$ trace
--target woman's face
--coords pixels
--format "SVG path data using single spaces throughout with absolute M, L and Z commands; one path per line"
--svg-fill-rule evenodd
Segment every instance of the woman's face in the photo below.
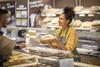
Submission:
M 59 17 L 59 26 L 63 27 L 61 28 L 66 28 L 68 24 L 68 19 L 67 21 L 64 14 L 61 14 Z

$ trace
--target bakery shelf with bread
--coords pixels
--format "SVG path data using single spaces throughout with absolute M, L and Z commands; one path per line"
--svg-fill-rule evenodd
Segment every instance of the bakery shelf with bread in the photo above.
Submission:
M 91 31 L 89 32 L 94 31 L 95 32 L 99 30 L 100 30 L 100 6 L 98 5 L 96 6 L 87 7 L 81 6 L 76 6 L 74 9 L 74 10 L 76 14 L 76 16 L 74 22 L 73 21 L 72 26 L 76 27 L 77 30 L 81 30 L 82 32 L 82 30 L 85 31 L 86 30 L 87 31 Z

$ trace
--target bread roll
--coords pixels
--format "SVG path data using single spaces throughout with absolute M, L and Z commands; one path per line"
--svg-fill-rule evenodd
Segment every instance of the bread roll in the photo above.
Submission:
M 50 34 L 46 35 L 42 37 L 41 36 L 40 42 L 44 44 L 48 43 L 56 39 L 56 37 Z

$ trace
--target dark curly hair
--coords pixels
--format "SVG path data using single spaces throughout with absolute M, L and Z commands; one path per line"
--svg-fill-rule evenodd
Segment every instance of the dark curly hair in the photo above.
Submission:
M 72 20 L 75 16 L 75 12 L 74 12 L 72 7 L 67 6 L 67 8 L 66 6 L 63 10 L 63 14 L 65 15 L 66 20 L 69 20 L 68 24 L 70 24 Z

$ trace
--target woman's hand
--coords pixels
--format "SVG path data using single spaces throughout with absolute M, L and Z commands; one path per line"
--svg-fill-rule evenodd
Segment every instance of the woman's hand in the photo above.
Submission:
M 58 49 L 65 50 L 66 50 L 65 46 L 59 42 L 58 43 L 57 47 L 58 45 Z

